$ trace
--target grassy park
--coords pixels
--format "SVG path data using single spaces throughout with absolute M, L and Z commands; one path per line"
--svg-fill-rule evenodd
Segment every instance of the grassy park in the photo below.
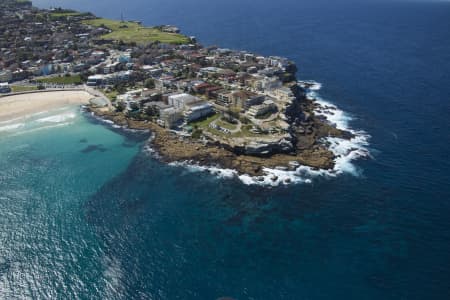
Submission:
M 146 44 L 147 43 L 158 41 L 162 43 L 179 44 L 189 43 L 189 39 L 185 35 L 164 32 L 157 28 L 145 27 L 135 22 L 125 22 L 114 20 L 99 18 L 100 19 L 85 20 L 83 23 L 97 27 L 105 27 L 111 30 L 111 32 L 101 36 L 101 39 L 122 41 L 126 43 Z
M 36 81 L 40 83 L 56 84 L 60 84 L 65 85 L 73 84 L 77 85 L 78 84 L 82 84 L 83 82 L 80 76 L 81 75 L 73 75 L 69 76 L 60 76 L 52 77 L 37 79 Z

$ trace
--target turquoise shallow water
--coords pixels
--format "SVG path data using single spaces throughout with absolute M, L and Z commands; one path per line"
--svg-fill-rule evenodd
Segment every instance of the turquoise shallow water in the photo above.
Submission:
M 312 183 L 273 188 L 243 185 L 239 180 L 217 180 L 208 174 L 162 165 L 138 150 L 134 137 L 127 137 L 77 116 L 73 125 L 11 137 L 0 132 L 0 298 L 70 298 L 93 299 L 215 299 L 225 295 L 240 299 L 450 299 L 450 190 L 449 186 L 450 96 L 450 5 L 444 2 L 283 0 L 256 5 L 253 0 L 207 1 L 132 0 L 126 3 L 118 0 L 99 1 L 37 0 L 37 4 L 65 6 L 92 11 L 102 16 L 119 18 L 122 10 L 126 18 L 141 19 L 147 24 L 176 24 L 205 43 L 250 50 L 267 55 L 284 55 L 298 62 L 300 79 L 312 79 L 324 84 L 319 94 L 353 116 L 350 126 L 369 132 L 372 160 L 359 160 L 355 163 L 360 176 L 345 174 L 333 179 L 315 178 Z M 81 153 L 89 144 L 105 147 L 92 147 Z
M 138 145 L 100 125 L 93 124 L 83 117 L 77 107 L 71 107 L 32 116 L 23 124 L 19 119 L 11 123 L 18 125 L 2 124 L 4 130 L 0 132 L 0 288 L 1 298 L 29 297 L 50 298 L 63 295 L 74 296 L 82 294 L 86 295 L 89 291 L 105 289 L 107 283 L 102 275 L 107 267 L 103 245 L 85 219 L 82 207 L 87 198 L 106 182 L 125 169 L 138 150 Z M 6 126 L 18 128 L 6 130 Z

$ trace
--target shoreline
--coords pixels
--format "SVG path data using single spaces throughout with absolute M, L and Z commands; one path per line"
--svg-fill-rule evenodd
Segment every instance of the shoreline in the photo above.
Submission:
M 150 41 L 138 47 L 136 41 L 124 40 L 123 34 L 140 30 L 134 26 L 127 32 L 128 25 L 139 26 L 132 21 L 123 26 L 117 21 L 98 18 L 94 15 L 69 12 L 70 16 L 62 16 L 61 20 L 52 20 L 52 11 L 40 11 L 50 17 L 42 24 L 51 29 L 57 27 L 69 34 L 61 25 L 66 20 L 74 26 L 72 32 L 84 32 L 71 37 L 76 41 L 88 38 L 83 52 L 55 42 L 55 48 L 61 47 L 67 50 L 62 54 L 74 64 L 80 62 L 82 67 L 73 75 L 55 82 L 86 82 L 84 87 L 75 84 L 71 91 L 51 90 L 0 96 L 0 123 L 13 119 L 19 119 L 38 112 L 46 111 L 73 104 L 82 105 L 112 126 L 151 131 L 154 135 L 151 146 L 158 154 L 161 161 L 168 163 L 185 163 L 206 167 L 216 166 L 223 169 L 235 170 L 238 175 L 255 177 L 261 182 L 270 173 L 272 182 L 279 182 L 278 172 L 298 172 L 302 167 L 314 172 L 337 173 L 346 161 L 369 155 L 366 148 L 368 136 L 365 132 L 352 130 L 344 118 L 346 114 L 335 106 L 322 100 L 315 92 L 322 86 L 315 81 L 298 81 L 296 63 L 286 58 L 277 56 L 263 56 L 250 52 L 203 46 L 193 38 L 190 45 L 169 39 L 165 44 L 160 40 Z M 5 7 L 14 11 L 29 13 L 30 21 L 37 17 L 29 2 L 26 8 L 7 2 Z M 119 40 L 130 48 L 117 49 L 108 44 Z M 167 38 L 169 34 L 161 28 L 156 29 Z M 104 87 L 114 104 L 101 91 Z M 32 22 L 24 24 L 32 32 Z M 102 32 L 100 39 L 96 39 L 98 31 Z M 100 40 L 107 35 L 106 43 Z M 292 179 L 286 178 L 284 182 L 288 183 Z
M 0 98 L 0 122 L 6 122 L 13 119 L 23 118 L 29 115 L 62 107 L 75 104 L 84 105 L 89 104 L 89 101 L 95 97 L 86 91 L 78 90 L 73 90 L 69 91 L 43 91 L 28 93 L 21 93 L 9 95 L 6 95 Z
M 0 98 L 0 122 L 4 123 L 16 119 L 24 118 L 29 115 L 66 106 L 72 104 L 86 105 L 85 109 L 99 119 L 110 125 L 135 130 L 147 130 L 153 134 L 146 147 L 152 151 L 153 157 L 168 165 L 179 166 L 196 171 L 207 171 L 215 176 L 231 178 L 235 177 L 245 184 L 254 184 L 274 186 L 299 182 L 310 183 L 313 177 L 326 175 L 333 177 L 342 173 L 343 164 L 358 158 L 371 156 L 366 148 L 368 135 L 361 134 L 345 125 L 341 124 L 331 124 L 331 120 L 337 114 L 346 114 L 328 101 L 324 103 L 312 90 L 302 101 L 302 109 L 313 113 L 314 117 L 310 123 L 312 130 L 310 134 L 302 133 L 296 137 L 306 146 L 297 148 L 298 152 L 289 154 L 278 153 L 265 157 L 237 154 L 216 142 L 195 140 L 188 137 L 183 137 L 156 124 L 149 121 L 135 120 L 125 117 L 123 114 L 87 105 L 94 96 L 86 91 L 50 91 L 30 93 L 18 95 L 8 95 Z M 349 144 L 348 149 L 342 150 L 342 143 Z
M 302 100 L 301 110 L 310 112 L 313 117 L 309 122 L 311 130 L 310 134 L 302 133 L 296 136 L 304 147 L 297 147 L 296 153 L 287 154 L 283 153 L 278 153 L 265 157 L 238 154 L 218 143 L 213 141 L 202 141 L 178 135 L 149 121 L 135 120 L 116 112 L 107 112 L 90 107 L 87 109 L 96 117 L 111 124 L 125 128 L 137 130 L 148 130 L 152 133 L 152 137 L 148 144 L 148 148 L 155 158 L 169 165 L 186 167 L 193 170 L 202 171 L 208 171 L 214 175 L 222 177 L 237 177 L 245 184 L 277 185 L 298 182 L 310 183 L 312 177 L 322 175 L 333 177 L 344 172 L 343 165 L 358 158 L 371 156 L 366 148 L 368 136 L 341 124 L 330 123 L 335 114 L 346 114 L 332 104 L 324 105 L 319 99 L 309 94 Z M 312 87 L 310 91 L 317 91 Z M 344 143 L 347 147 L 341 147 Z M 346 167 L 347 171 L 352 168 Z

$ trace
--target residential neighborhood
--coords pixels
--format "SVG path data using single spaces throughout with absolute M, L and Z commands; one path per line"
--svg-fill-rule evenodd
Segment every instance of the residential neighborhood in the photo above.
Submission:
M 202 47 L 192 36 L 187 43 L 163 43 L 157 40 L 130 42 L 104 39 L 111 34 L 118 34 L 119 27 L 142 26 L 130 21 L 109 21 L 105 19 L 104 23 L 114 25 L 97 24 L 102 20 L 89 13 L 83 13 L 55 8 L 44 10 L 34 8 L 29 1 L 10 1 L 1 4 L 0 72 L 1 92 L 6 93 L 23 89 L 87 85 L 98 90 L 109 97 L 117 111 L 125 113 L 130 118 L 152 121 L 165 128 L 193 134 L 235 146 L 285 142 L 285 152 L 293 148 L 289 135 L 289 119 L 286 112 L 300 92 L 295 80 L 296 66 L 286 58 L 275 56 L 268 57 L 245 51 L 239 51 L 216 47 Z M 179 34 L 180 30 L 172 25 L 163 25 L 153 29 L 170 36 Z

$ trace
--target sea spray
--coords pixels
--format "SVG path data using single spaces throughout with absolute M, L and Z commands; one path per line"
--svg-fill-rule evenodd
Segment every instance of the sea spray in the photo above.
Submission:
M 341 110 L 335 105 L 323 99 L 319 96 L 318 91 L 322 88 L 322 84 L 314 81 L 301 81 L 297 84 L 306 90 L 307 98 L 313 101 L 317 104 L 314 111 L 316 115 L 321 116 L 328 122 L 333 125 L 338 129 L 352 133 L 353 137 L 349 139 L 330 137 L 324 138 L 322 141 L 335 156 L 333 169 L 319 169 L 301 165 L 297 166 L 294 170 L 281 170 L 269 168 L 263 168 L 264 175 L 260 176 L 251 176 L 247 174 L 240 174 L 235 170 L 221 168 L 217 166 L 202 166 L 195 162 L 191 161 L 173 162 L 168 165 L 179 167 L 182 166 L 193 172 L 206 171 L 218 178 L 237 178 L 243 183 L 247 185 L 274 186 L 297 184 L 311 184 L 315 178 L 319 177 L 332 178 L 342 174 L 350 174 L 354 176 L 359 176 L 361 172 L 354 163 L 354 161 L 361 158 L 370 157 L 370 153 L 367 147 L 369 144 L 370 135 L 364 131 L 352 129 L 349 124 L 353 120 L 352 116 Z M 158 155 L 149 144 L 145 147 L 145 151 L 153 156 Z
M 77 112 L 75 106 L 69 106 L 61 108 L 55 109 L 48 111 L 30 114 L 22 117 L 0 122 L 0 132 L 3 135 L 21 135 L 41 130 L 70 125 L 77 117 Z

